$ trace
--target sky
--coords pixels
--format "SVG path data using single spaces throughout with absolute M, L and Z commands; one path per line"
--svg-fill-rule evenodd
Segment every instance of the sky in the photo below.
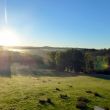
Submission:
M 3 26 L 7 25 L 16 31 L 20 35 L 21 43 L 20 45 L 25 46 L 42 46 L 63 47 L 72 47 L 77 48 L 75 47 L 82 48 L 110 48 L 110 0 L 5 0 L 0 0 L 0 28 L 5 27 Z M 7 11 L 7 24 L 5 22 L 5 18 L 6 14 L 5 11 Z

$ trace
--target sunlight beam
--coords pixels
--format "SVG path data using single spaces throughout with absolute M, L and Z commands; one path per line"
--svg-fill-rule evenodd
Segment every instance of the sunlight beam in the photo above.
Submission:
M 7 9 L 5 7 L 5 22 L 6 26 L 8 21 L 7 20 Z
M 6 0 L 5 1 L 5 22 L 6 26 L 8 22 L 7 15 L 7 4 Z

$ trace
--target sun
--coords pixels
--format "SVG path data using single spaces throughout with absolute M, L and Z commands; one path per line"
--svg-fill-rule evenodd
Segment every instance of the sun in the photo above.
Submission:
M 20 42 L 19 37 L 19 36 L 12 28 L 8 27 L 4 27 L 0 29 L 0 45 L 5 46 L 14 46 L 19 45 L 19 40 Z

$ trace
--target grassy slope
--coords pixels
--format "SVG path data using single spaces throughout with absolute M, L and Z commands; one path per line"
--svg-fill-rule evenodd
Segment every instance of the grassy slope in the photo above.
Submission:
M 87 105 L 91 108 L 96 105 L 102 106 L 110 106 L 110 80 L 107 80 L 90 77 L 86 76 L 68 77 L 30 77 L 18 76 L 14 76 L 11 78 L 0 78 L 0 110 L 77 110 L 75 106 L 76 102 L 78 96 L 82 96 L 86 97 L 92 101 Z M 39 103 L 39 99 L 43 98 L 51 98 L 52 102 L 55 104 L 54 106 L 49 104 L 45 105 L 40 105 Z M 84 91 L 89 90 L 100 93 L 105 98 L 96 97 L 93 95 L 92 94 L 88 94 Z M 59 94 L 66 94 L 70 97 L 68 100 L 64 100 L 60 98 L 59 99 Z M 55 89 L 56 87 L 61 89 L 61 91 L 55 91 Z M 69 87 L 69 85 L 71 85 L 74 87 Z M 61 82 L 60 84 L 58 83 Z

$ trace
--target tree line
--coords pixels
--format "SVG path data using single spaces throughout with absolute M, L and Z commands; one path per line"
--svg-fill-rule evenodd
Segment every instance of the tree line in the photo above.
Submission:
M 92 72 L 109 73 L 110 71 L 110 49 L 104 49 L 100 50 L 92 49 L 69 49 L 65 51 L 56 51 L 50 52 L 48 53 L 49 57 L 49 64 L 50 68 L 55 69 L 60 71 L 64 71 L 71 72 L 71 71 L 78 72 L 85 72 L 89 73 Z

